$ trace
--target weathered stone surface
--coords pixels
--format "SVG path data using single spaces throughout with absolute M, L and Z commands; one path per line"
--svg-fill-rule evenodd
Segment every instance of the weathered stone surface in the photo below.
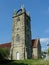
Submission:
M 11 51 L 11 56 L 12 60 L 21 60 L 29 58 L 32 58 L 32 49 L 31 38 L 31 34 L 30 21 L 30 16 L 27 15 L 26 10 L 25 12 L 22 8 L 22 11 L 17 13 L 17 15 L 16 13 L 14 17 L 13 15 L 13 20 L 12 33 L 12 38 Z

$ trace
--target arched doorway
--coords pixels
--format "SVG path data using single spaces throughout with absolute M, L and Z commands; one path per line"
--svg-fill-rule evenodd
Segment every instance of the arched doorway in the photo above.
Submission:
M 20 60 L 20 56 L 19 52 L 16 52 L 16 56 L 17 60 Z

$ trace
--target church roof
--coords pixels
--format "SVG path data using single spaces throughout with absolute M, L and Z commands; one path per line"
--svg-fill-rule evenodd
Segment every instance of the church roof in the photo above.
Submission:
M 6 43 L 0 44 L 0 48 L 11 48 L 11 42 Z M 39 39 L 33 39 L 32 42 L 32 46 L 33 48 L 37 48 L 37 46 L 39 42 L 38 43 Z
M 0 44 L 0 48 L 10 48 L 11 46 L 11 42 L 6 43 Z
M 33 48 L 37 48 L 38 43 L 39 39 L 33 39 L 32 42 L 32 46 Z

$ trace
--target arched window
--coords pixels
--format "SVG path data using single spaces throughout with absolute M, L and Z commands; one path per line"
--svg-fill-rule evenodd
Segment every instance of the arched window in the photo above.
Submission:
M 20 41 L 20 37 L 18 33 L 16 36 L 16 42 L 19 42 Z

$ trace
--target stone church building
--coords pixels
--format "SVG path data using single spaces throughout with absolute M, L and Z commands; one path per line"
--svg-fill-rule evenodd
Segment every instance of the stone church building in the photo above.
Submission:
M 24 7 L 23 7 L 17 11 L 14 11 L 12 19 L 13 19 L 12 24 L 12 42 L 3 44 L 0 44 L 0 49 L 1 47 L 6 48 L 10 48 L 10 56 L 9 54 L 10 58 L 10 59 L 15 60 L 21 60 L 26 59 L 37 58 L 41 57 L 41 49 L 40 40 L 37 39 L 31 40 L 31 29 L 30 20 L 30 16 L 26 11 Z

